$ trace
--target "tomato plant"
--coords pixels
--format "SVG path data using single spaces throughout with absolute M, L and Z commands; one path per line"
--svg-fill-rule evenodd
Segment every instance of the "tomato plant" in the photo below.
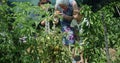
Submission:
M 10 7 L 6 5 L 1 5 L 0 7 L 0 11 L 3 13 L 0 13 L 1 18 L 0 25 L 1 23 L 0 30 L 0 37 L 1 37 L 0 41 L 2 41 L 0 45 L 1 49 L 0 48 L 1 57 L 0 62 L 7 63 L 5 62 L 9 62 L 14 63 L 14 62 L 31 63 L 37 62 L 38 63 L 51 63 L 49 62 L 58 63 L 60 62 L 65 63 L 70 63 L 71 61 L 71 52 L 66 48 L 68 47 L 63 46 L 62 41 L 62 36 L 63 34 L 61 33 L 59 28 L 57 28 L 51 29 L 51 31 L 50 33 L 46 33 L 45 29 L 37 29 L 37 27 L 39 24 L 41 20 L 45 19 L 49 20 L 48 21 L 52 19 L 53 21 L 53 16 L 50 17 L 50 13 L 45 11 L 40 7 L 36 6 L 32 6 L 30 3 L 26 2 L 25 3 L 19 2 L 21 3 L 12 3 L 15 5 L 12 7 Z M 42 18 L 42 15 L 46 15 L 46 17 Z M 46 6 L 48 6 L 47 4 Z M 8 10 L 9 8 L 9 12 Z
M 61 32 L 59 27 L 53 26 L 51 27 L 54 29 L 50 29 L 48 34 L 46 31 L 46 27 L 42 27 L 42 29 L 37 29 L 37 27 L 42 20 L 45 19 L 49 22 L 51 19 L 53 22 L 54 18 L 53 15 L 51 15 L 54 11 L 50 12 L 52 13 L 44 11 L 41 7 L 35 6 L 27 2 L 19 2 L 17 3 L 13 3 L 14 6 L 11 7 L 4 3 L 5 4 L 0 5 L 0 62 L 3 63 L 9 63 L 7 62 L 16 63 L 20 62 L 23 63 L 67 63 L 71 63 L 72 59 L 70 58 L 72 57 L 71 54 L 72 54 L 70 50 L 62 44 L 62 36 L 66 34 Z M 105 42 L 104 37 L 105 39 L 105 33 L 107 34 L 108 45 L 109 49 L 111 48 L 115 50 L 115 59 L 113 60 L 112 56 L 110 53 L 110 57 L 113 63 L 117 63 L 120 61 L 119 57 L 120 49 L 120 38 L 119 40 L 120 34 L 119 30 L 120 24 L 120 17 L 115 17 L 116 7 L 117 7 L 119 11 L 120 3 L 118 2 L 113 2 L 109 4 L 103 7 L 103 8 L 96 12 L 94 12 L 91 10 L 91 6 L 86 5 L 82 5 L 81 8 L 80 13 L 83 14 L 84 18 L 84 20 L 80 23 L 80 27 L 78 35 L 80 36 L 80 41 L 82 46 L 80 46 L 78 41 L 77 40 L 75 45 L 71 45 L 75 48 L 76 52 L 76 55 L 79 55 L 79 49 L 83 51 L 84 53 L 84 59 L 88 58 L 88 63 L 106 63 L 107 59 L 105 51 Z M 104 28 L 103 24 L 105 24 L 108 32 L 104 32 Z M 49 4 L 45 5 L 47 6 L 54 7 L 51 5 L 47 5 Z M 41 16 L 45 15 L 45 17 L 44 18 Z M 104 23 L 101 21 L 104 20 Z M 103 16 L 104 18 L 104 19 L 102 18 Z
M 88 62 L 93 63 L 105 63 L 106 61 L 107 60 L 105 55 L 107 54 L 103 52 L 103 51 L 105 47 L 105 43 L 104 36 L 105 38 L 104 32 L 104 28 L 103 24 L 105 23 L 107 30 L 106 35 L 107 33 L 108 41 L 109 41 L 108 44 L 109 45 L 108 48 L 112 48 L 114 49 L 119 48 L 119 37 L 118 37 L 120 34 L 118 30 L 119 30 L 119 25 L 118 23 L 120 22 L 120 18 L 118 17 L 114 17 L 114 15 L 115 11 L 114 6 L 118 6 L 119 3 L 117 3 L 113 2 L 115 3 L 110 3 L 110 4 L 103 7 L 103 8 L 96 12 L 95 13 L 91 11 L 91 7 L 86 5 L 83 5 L 81 9 L 81 10 L 80 14 L 81 12 L 84 16 L 84 17 L 88 19 L 89 20 L 85 22 L 84 20 L 81 24 L 81 26 L 82 30 L 79 30 L 83 32 L 81 33 L 80 34 L 82 38 L 82 40 L 84 43 L 83 48 L 84 46 L 84 53 L 85 51 L 84 55 L 87 59 L 88 57 Z M 102 14 L 104 14 L 104 23 L 102 23 Z

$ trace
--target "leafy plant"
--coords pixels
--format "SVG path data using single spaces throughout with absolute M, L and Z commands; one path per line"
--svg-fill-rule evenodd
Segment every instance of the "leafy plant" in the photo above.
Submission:
M 104 14 L 104 18 L 105 22 L 103 23 L 105 23 L 107 27 L 107 32 L 105 33 L 109 36 L 107 36 L 109 41 L 109 48 L 118 48 L 120 44 L 118 44 L 119 40 L 119 31 L 118 33 L 119 27 L 118 29 L 120 20 L 119 16 L 118 18 L 114 17 L 115 10 L 114 7 L 115 6 L 120 3 L 110 3 L 110 4 L 105 6 L 97 12 L 96 13 L 92 12 L 90 6 L 84 5 L 82 7 L 80 12 L 88 19 L 88 21 L 81 23 L 81 27 L 83 30 L 82 29 L 83 33 L 81 34 L 80 34 L 83 39 L 82 39 L 84 42 L 84 55 L 87 59 L 88 57 L 88 62 L 91 63 L 105 63 L 106 61 L 105 53 L 103 53 L 104 47 L 105 49 L 104 33 L 104 29 L 102 21 L 102 13 Z M 88 24 L 90 25 L 87 25 Z
M 1 37 L 0 41 L 2 41 L 0 45 L 1 49 L 0 48 L 1 57 L 0 62 L 5 63 L 9 62 L 14 63 L 22 62 L 23 63 L 51 63 L 49 62 L 58 63 L 60 62 L 65 63 L 70 63 L 71 61 L 71 55 L 70 57 L 71 52 L 66 47 L 62 45 L 62 33 L 61 33 L 59 28 L 51 29 L 50 33 L 49 34 L 47 33 L 46 32 L 44 28 L 39 30 L 37 28 L 41 20 L 46 19 L 47 21 L 52 20 L 53 20 L 53 16 L 50 17 L 50 13 L 45 11 L 40 7 L 36 6 L 32 6 L 31 4 L 27 2 L 23 3 L 21 2 L 17 3 L 15 2 L 13 7 L 10 7 L 5 4 L 5 5 L 0 6 L 0 10 L 2 13 L 0 14 L 1 18 L 0 24 L 3 26 L 0 26 L 0 37 Z M 43 18 L 42 17 L 43 15 L 47 16 Z M 47 4 L 46 6 L 48 6 Z M 9 8 L 9 12 L 8 10 Z
M 71 58 L 71 51 L 66 47 L 62 44 L 62 36 L 67 34 L 61 32 L 60 29 L 60 28 L 53 26 L 54 29 L 49 29 L 50 33 L 47 33 L 45 30 L 47 29 L 43 27 L 42 29 L 37 29 L 37 27 L 42 20 L 45 19 L 49 22 L 50 20 L 54 21 L 54 15 L 50 15 L 53 14 L 54 10 L 53 9 L 52 13 L 44 11 L 45 10 L 40 7 L 31 5 L 30 3 L 26 2 L 19 2 L 17 3 L 12 3 L 15 5 L 12 7 L 10 7 L 4 3 L 5 4 L 0 5 L 0 62 L 3 63 L 9 63 L 7 62 L 16 63 L 52 63 L 71 63 L 72 59 Z M 79 42 L 78 41 L 75 45 L 71 45 L 76 49 L 76 55 L 79 55 L 79 49 L 83 51 L 84 53 L 84 58 L 86 58 L 88 59 L 88 63 L 105 63 L 106 61 L 106 54 L 104 50 L 105 48 L 104 33 L 104 29 L 102 21 L 102 15 L 103 13 L 105 22 L 107 30 L 107 32 L 106 33 L 108 38 L 108 42 L 109 48 L 112 48 L 116 50 L 116 54 L 115 58 L 117 58 L 112 62 L 117 63 L 119 62 L 119 57 L 120 45 L 119 41 L 120 42 L 119 36 L 120 36 L 119 28 L 120 26 L 119 21 L 120 23 L 120 17 L 115 17 L 114 13 L 116 12 L 114 7 L 118 7 L 119 10 L 119 2 L 114 2 L 107 5 L 105 6 L 97 12 L 95 12 L 95 13 L 91 11 L 91 6 L 86 5 L 82 5 L 81 8 L 80 13 L 84 15 L 85 20 L 80 23 L 81 27 L 80 32 L 79 34 L 81 39 L 80 39 L 82 43 L 82 46 L 79 46 Z M 45 17 L 44 18 L 41 16 L 45 15 Z M 49 4 L 45 5 L 48 6 L 49 6 Z M 50 7 L 53 7 L 51 4 Z

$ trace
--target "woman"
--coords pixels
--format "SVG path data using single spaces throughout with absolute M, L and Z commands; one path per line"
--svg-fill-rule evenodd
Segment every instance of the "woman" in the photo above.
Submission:
M 72 27 L 70 26 L 72 19 L 76 19 L 78 15 L 78 8 L 76 3 L 75 0 L 56 0 L 55 9 L 55 14 L 58 15 L 58 14 L 62 16 L 63 17 L 60 21 L 62 29 L 62 31 L 68 33 L 68 37 L 64 37 L 63 39 L 63 43 L 66 45 L 73 44 L 75 43 L 74 31 Z
M 79 12 L 76 1 L 74 0 L 56 0 L 55 9 L 55 15 L 61 15 L 62 16 L 62 20 L 61 18 L 60 20 L 62 31 L 63 32 L 67 33 L 67 36 L 64 36 L 63 39 L 63 43 L 64 45 L 68 46 L 75 43 L 75 39 L 74 30 L 70 25 L 72 20 L 75 19 L 78 21 L 79 16 Z M 73 54 L 74 56 L 74 53 Z

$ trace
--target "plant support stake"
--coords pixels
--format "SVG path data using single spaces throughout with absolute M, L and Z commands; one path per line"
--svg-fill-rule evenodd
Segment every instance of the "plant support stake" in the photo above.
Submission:
M 104 29 L 104 34 L 105 46 L 106 55 L 107 59 L 107 63 L 111 63 L 110 58 L 109 52 L 108 43 L 107 33 L 107 29 L 106 25 L 104 21 L 104 17 L 105 17 L 103 13 L 102 14 L 102 22 Z
M 116 5 L 116 9 L 120 17 L 120 13 L 118 7 Z
M 50 32 L 50 25 L 49 21 L 45 21 L 45 30 L 48 35 Z

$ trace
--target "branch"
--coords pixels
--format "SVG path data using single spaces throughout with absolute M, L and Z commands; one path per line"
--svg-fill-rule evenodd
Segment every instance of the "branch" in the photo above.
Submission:
M 105 23 L 104 18 L 105 17 L 103 13 L 102 14 L 102 21 L 104 29 L 104 34 L 105 46 L 106 51 L 107 63 L 111 63 L 109 51 L 108 44 L 109 41 L 107 35 L 107 28 Z
M 120 17 L 120 12 L 117 6 L 116 5 L 116 9 Z

